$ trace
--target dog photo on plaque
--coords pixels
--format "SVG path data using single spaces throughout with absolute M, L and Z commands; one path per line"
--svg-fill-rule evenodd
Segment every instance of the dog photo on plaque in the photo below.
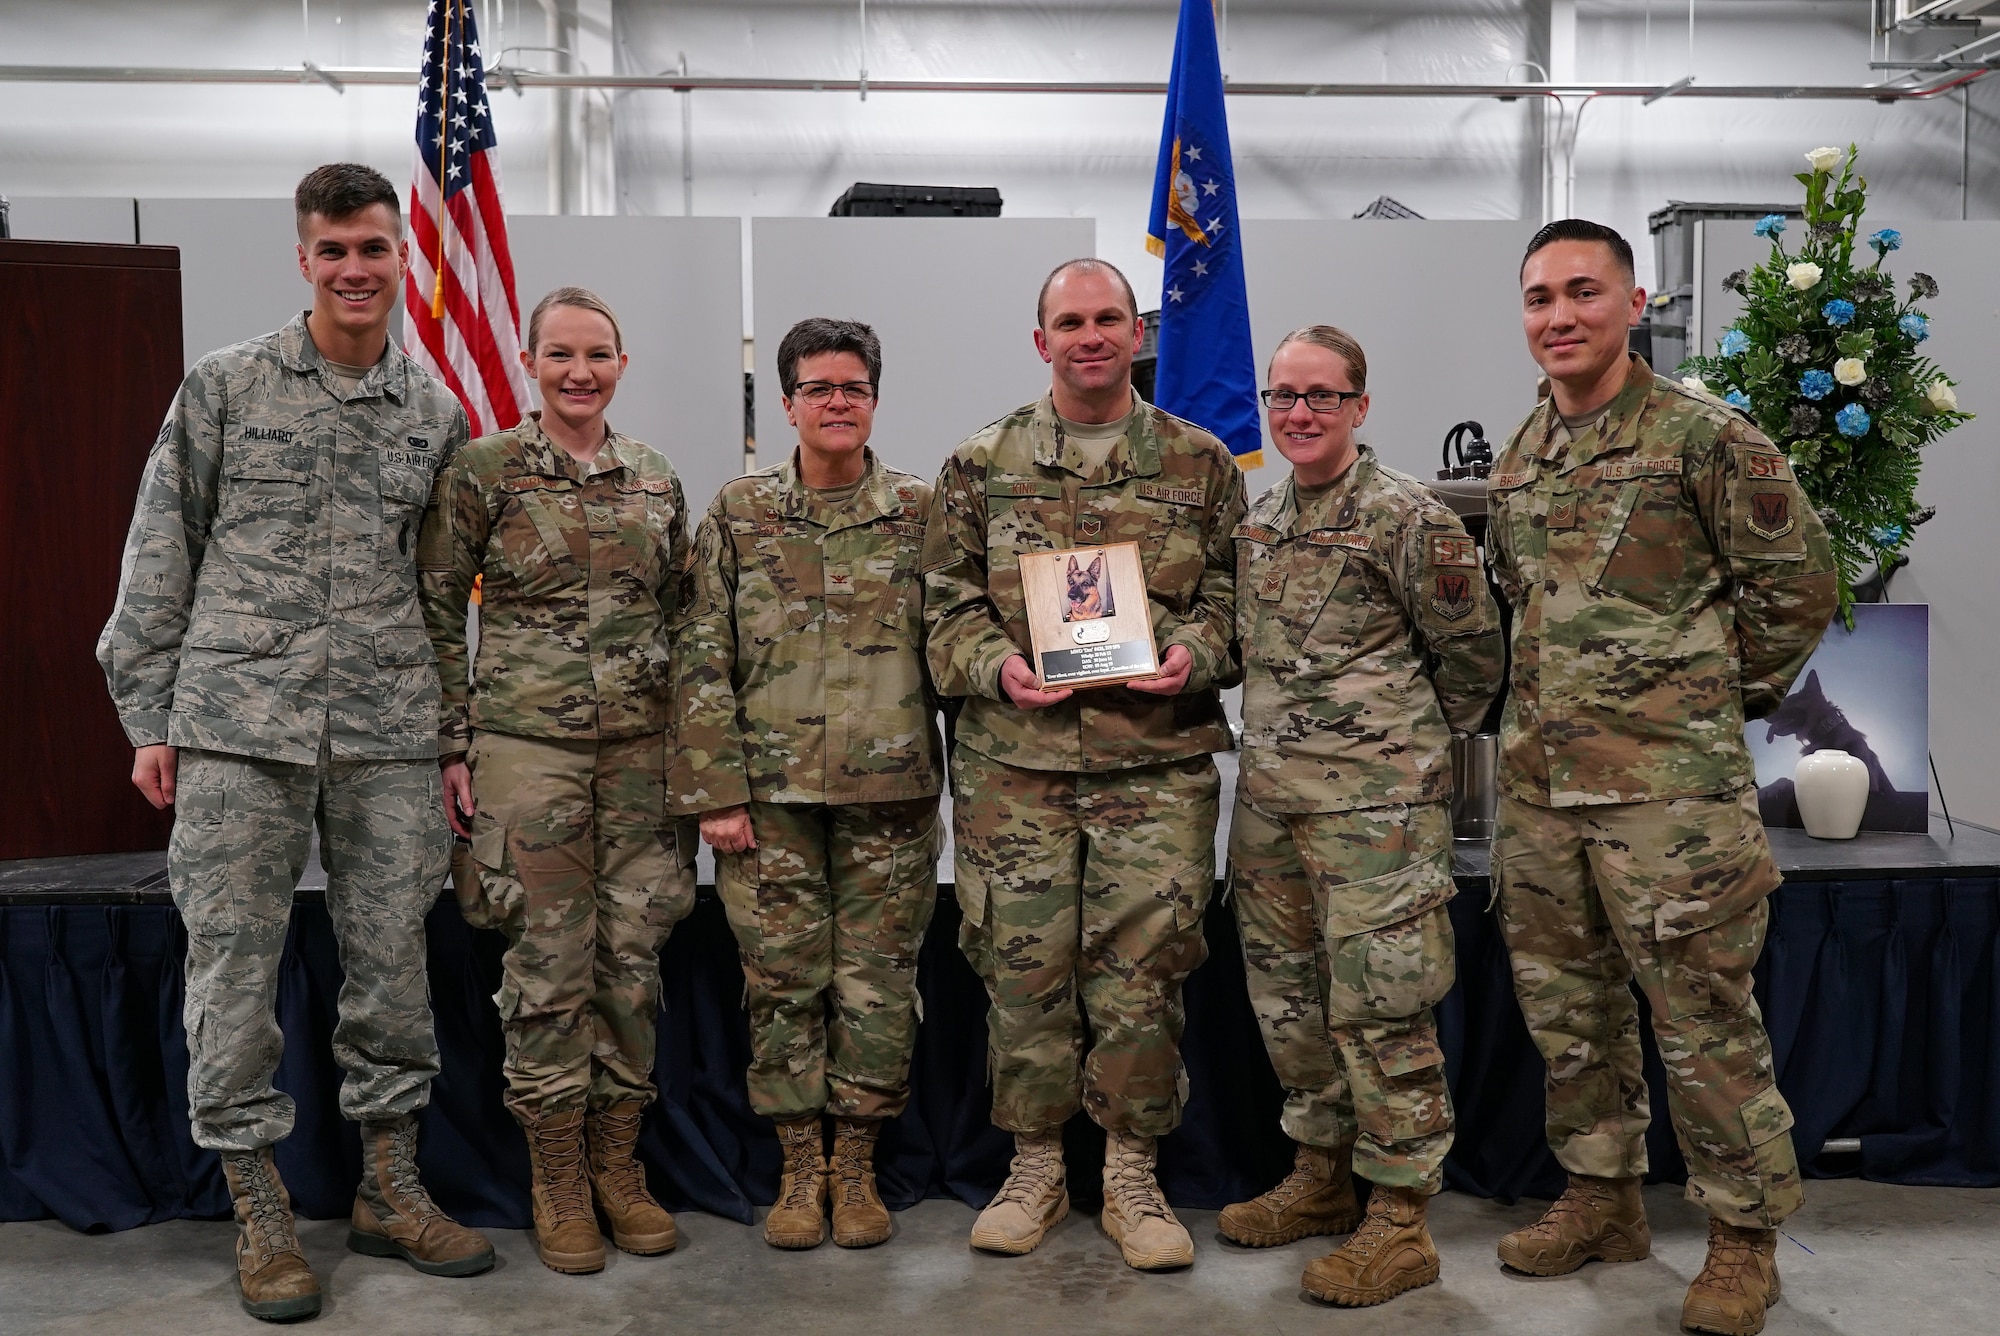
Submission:
M 1019 561 L 1037 677 L 1042 690 L 1104 686 L 1155 675 L 1159 669 L 1142 561 L 1137 543 L 1122 543 L 1109 546 L 1023 553 Z

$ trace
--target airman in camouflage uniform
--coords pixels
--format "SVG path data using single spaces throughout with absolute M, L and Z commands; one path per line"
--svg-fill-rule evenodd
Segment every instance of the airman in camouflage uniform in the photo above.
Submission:
M 386 338 L 400 271 L 395 187 L 363 166 L 317 169 L 299 187 L 299 220 L 316 306 L 276 332 L 202 356 L 184 378 L 147 462 L 126 547 L 117 602 L 97 647 L 112 697 L 138 758 L 133 779 L 155 804 L 177 809 L 168 858 L 172 893 L 188 932 L 184 1003 L 191 1130 L 197 1145 L 221 1153 L 241 1227 L 237 1283 L 247 1311 L 273 1320 L 317 1314 L 321 1292 L 298 1247 L 270 1148 L 293 1130 L 294 1100 L 271 1084 L 285 1042 L 273 1011 L 292 902 L 318 824 L 327 904 L 345 967 L 332 1048 L 345 1073 L 340 1111 L 362 1125 L 368 1170 L 355 1204 L 355 1247 L 405 1255 L 424 1270 L 462 1275 L 492 1266 L 491 1246 L 438 1213 L 415 1178 L 415 1120 L 439 1068 L 427 987 L 423 920 L 443 884 L 449 850 L 436 767 L 437 669 L 420 620 L 413 550 L 433 478 L 465 441 L 466 417 L 451 395 Z M 331 363 L 312 331 L 330 319 L 328 330 L 378 358 L 368 367 Z M 332 285 L 373 292 L 374 317 L 333 306 Z
M 787 1153 L 787 1179 L 765 1233 L 776 1247 L 810 1247 L 825 1238 L 824 1216 L 795 1198 L 813 1193 L 824 1116 L 834 1120 L 833 1234 L 844 1247 L 885 1241 L 889 1222 L 873 1187 L 873 1155 L 881 1123 L 906 1108 L 915 1035 L 917 955 L 936 904 L 942 753 L 924 661 L 920 556 L 931 491 L 927 483 L 883 464 L 864 444 L 875 400 L 846 377 L 879 378 L 879 347 L 865 325 L 812 319 L 788 334 L 778 359 L 802 442 L 786 462 L 735 480 L 716 497 L 699 529 L 683 622 L 676 629 L 682 744 L 672 784 L 678 809 L 709 816 L 746 809 L 755 844 L 739 851 L 718 846 L 718 890 L 741 948 L 753 1035 L 748 1085 L 752 1108 L 775 1121 Z M 850 427 L 840 453 L 861 472 L 851 487 L 815 488 L 804 471 L 819 460 L 818 420 L 834 414 Z M 842 403 L 817 407 L 797 397 L 821 375 L 840 376 Z
M 1515 608 L 1493 877 L 1518 998 L 1548 1068 L 1548 1138 L 1572 1185 L 1546 1219 L 1501 1241 L 1503 1262 L 1541 1275 L 1573 1270 L 1589 1259 L 1645 1257 L 1650 1242 L 1638 1196 L 1649 1116 L 1630 981 L 1644 990 L 1671 1089 L 1670 1115 L 1689 1170 L 1688 1195 L 1712 1215 L 1709 1265 L 1692 1287 L 1683 1321 L 1701 1331 L 1756 1332 L 1775 1293 L 1774 1228 L 1802 1202 L 1790 1111 L 1774 1083 L 1771 1048 L 1750 988 L 1769 917 L 1765 899 L 1781 880 L 1758 816 L 1744 723 L 1775 708 L 1817 644 L 1835 605 L 1829 538 L 1782 454 L 1735 408 L 1658 375 L 1632 355 L 1614 397 L 1585 421 L 1566 420 L 1549 397 L 1514 431 L 1488 479 L 1492 565 Z M 1532 341 L 1537 274 L 1588 273 L 1611 244 L 1595 234 L 1528 272 Z
M 644 1107 L 652 1101 L 660 946 L 694 903 L 694 838 L 668 814 L 666 775 L 672 749 L 668 628 L 689 547 L 683 490 L 671 463 L 659 452 L 598 422 L 602 443 L 586 463 L 550 438 L 546 407 L 510 429 L 472 442 L 440 482 L 419 550 L 426 618 L 444 682 L 439 746 L 448 763 L 466 762 L 478 801 L 470 826 L 471 877 L 461 893 L 469 920 L 507 934 L 498 1004 L 506 1041 L 507 1106 L 527 1132 L 535 1169 L 537 1245 L 545 1264 L 568 1273 L 602 1268 L 603 1243 L 589 1209 L 593 1186 L 620 1249 L 645 1255 L 669 1251 L 678 1241 L 673 1221 L 645 1192 L 643 1172 L 629 1154 Z M 531 322 L 531 354 L 580 361 L 575 344 L 616 339 L 616 327 L 583 290 L 556 289 Z M 467 667 L 466 605 L 476 577 L 482 577 L 477 660 Z M 591 1184 L 584 1187 L 580 1150 L 588 1138 Z
M 1451 924 L 1450 735 L 1475 730 L 1500 689 L 1505 660 L 1498 615 L 1473 539 L 1431 491 L 1351 442 L 1368 398 L 1312 407 L 1310 389 L 1348 395 L 1365 387 L 1365 360 L 1349 334 L 1318 325 L 1288 336 L 1272 360 L 1271 436 L 1295 462 L 1293 476 L 1262 495 L 1237 530 L 1237 628 L 1245 669 L 1243 747 L 1229 849 L 1235 910 L 1254 1010 L 1286 1097 L 1282 1125 L 1297 1145 L 1294 1172 L 1263 1196 L 1225 1208 L 1217 1223 L 1227 1238 L 1251 1246 L 1275 1246 L 1307 1235 L 1348 1233 L 1360 1222 L 1349 1167 L 1377 1186 L 1376 1201 L 1398 1191 L 1424 1198 L 1440 1190 L 1453 1117 L 1432 1009 L 1456 979 Z M 1385 1298 L 1436 1276 L 1428 1266 L 1371 1278 L 1365 1288 Z M 1308 1291 L 1345 1303 L 1354 1287 L 1307 1272 Z M 1436 1253 L 1419 1227 L 1413 1253 Z M 1374 1255 L 1350 1259 L 1366 1270 Z
M 972 1232 L 975 1247 L 1026 1253 L 1067 1210 L 1059 1130 L 1080 1108 L 1109 1133 L 1104 1224 L 1134 1266 L 1149 1269 L 1189 1264 L 1193 1245 L 1160 1196 L 1154 1177 L 1154 1141 L 1177 1126 L 1187 1091 L 1179 1056 L 1182 981 L 1207 957 L 1200 924 L 1212 889 L 1220 781 L 1210 754 L 1232 746 L 1216 688 L 1235 683 L 1233 531 L 1244 510 L 1242 475 L 1220 440 L 1131 394 L 1128 378 L 1112 380 L 1100 420 L 1121 424 L 1110 438 L 1084 439 L 1058 415 L 1054 394 L 1077 392 L 1068 380 L 1128 357 L 1137 324 L 1116 270 L 1097 261 L 1067 264 L 1051 277 L 1040 336 L 1057 367 L 1055 392 L 994 422 L 960 446 L 941 472 L 925 545 L 927 654 L 940 693 L 967 698 L 957 723 L 953 775 L 956 892 L 964 916 L 960 944 L 988 987 L 994 1123 L 1017 1135 L 1013 1172 Z M 1130 542 L 1140 545 L 1163 678 L 1186 673 L 1175 695 L 1125 686 L 1020 696 L 1005 681 L 1010 661 L 1032 652 L 1018 558 L 1024 552 Z

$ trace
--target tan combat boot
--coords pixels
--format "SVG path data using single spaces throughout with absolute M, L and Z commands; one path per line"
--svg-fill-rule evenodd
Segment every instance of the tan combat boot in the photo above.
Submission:
M 1273 1188 L 1250 1201 L 1225 1206 L 1217 1218 L 1218 1229 L 1226 1239 L 1247 1247 L 1275 1247 L 1309 1236 L 1344 1234 L 1355 1230 L 1361 1218 L 1361 1208 L 1355 1197 L 1349 1167 L 1352 1146 L 1326 1148 L 1301 1144 L 1296 1145 L 1295 1165 L 1291 1173 Z
M 839 1247 L 854 1248 L 873 1246 L 884 1242 L 891 1236 L 891 1217 L 876 1188 L 874 1160 L 881 1123 L 877 1121 L 836 1118 L 833 1156 L 830 1163 L 833 1241 Z
M 402 1258 L 424 1274 L 454 1277 L 473 1276 L 493 1268 L 495 1256 L 492 1246 L 482 1235 L 453 1221 L 434 1204 L 419 1179 L 416 1161 L 417 1124 L 413 1118 L 405 1117 L 393 1122 L 362 1125 L 363 1170 L 350 1217 L 349 1250 L 369 1256 Z
M 1408 1290 L 1436 1282 L 1440 1273 L 1440 1261 L 1426 1224 L 1427 1193 L 1422 1189 L 1374 1185 L 1362 1225 L 1340 1249 L 1307 1265 L 1301 1287 L 1313 1297 L 1330 1304 L 1351 1307 L 1378 1305 Z
M 276 1322 L 314 1317 L 321 1311 L 321 1289 L 302 1253 L 297 1237 L 289 1195 L 278 1175 L 269 1147 L 251 1151 L 225 1151 L 220 1155 L 239 1230 L 236 1247 L 237 1281 L 242 1308 L 253 1317 Z
M 637 1255 L 658 1255 L 672 1251 L 679 1241 L 675 1220 L 648 1191 L 645 1172 L 635 1153 L 644 1106 L 639 1100 L 628 1100 L 586 1115 L 589 1176 L 595 1199 L 610 1226 L 611 1238 L 618 1249 Z
M 564 1274 L 585 1274 L 603 1270 L 606 1257 L 604 1244 L 592 1211 L 591 1191 L 585 1165 L 584 1112 L 581 1108 L 546 1115 L 524 1125 L 530 1157 L 533 1222 L 537 1254 L 546 1267 Z
M 1191 1265 L 1195 1257 L 1191 1237 L 1166 1204 L 1155 1177 L 1156 1143 L 1153 1138 L 1108 1131 L 1104 1182 L 1104 1205 L 1100 1220 L 1107 1234 L 1119 1244 L 1127 1265 L 1140 1270 L 1174 1269 Z
M 976 1219 L 970 1238 L 971 1246 L 985 1251 L 1018 1256 L 1036 1249 L 1050 1228 L 1064 1219 L 1069 1211 L 1059 1130 L 1033 1134 L 1016 1133 L 1016 1149 L 1005 1184 Z
M 784 1158 L 778 1198 L 767 1216 L 764 1233 L 767 1244 L 784 1249 L 808 1249 L 819 1246 L 826 1237 L 827 1164 L 824 1157 L 821 1118 L 818 1113 L 775 1124 Z
M 1710 1217 L 1707 1260 L 1686 1294 L 1681 1319 L 1682 1326 L 1691 1331 L 1732 1336 L 1753 1336 L 1764 1329 L 1766 1311 L 1783 1297 L 1775 1257 L 1777 1230 L 1741 1228 Z
M 1645 1216 L 1638 1177 L 1608 1178 L 1571 1174 L 1566 1189 L 1537 1223 L 1505 1235 L 1498 1245 L 1499 1259 L 1511 1269 L 1531 1275 L 1552 1276 L 1574 1272 L 1590 1260 L 1621 1262 L 1645 1259 L 1650 1253 L 1650 1231 Z

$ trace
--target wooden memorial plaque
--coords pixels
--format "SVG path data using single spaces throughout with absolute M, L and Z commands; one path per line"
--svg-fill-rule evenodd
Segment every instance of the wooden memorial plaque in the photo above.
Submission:
M 1142 559 L 1136 542 L 1021 554 L 1019 561 L 1038 683 L 1042 690 L 1107 686 L 1159 673 Z

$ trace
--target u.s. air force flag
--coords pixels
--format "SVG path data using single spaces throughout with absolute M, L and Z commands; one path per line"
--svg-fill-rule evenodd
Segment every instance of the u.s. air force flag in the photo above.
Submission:
M 1225 442 L 1242 468 L 1260 467 L 1262 437 L 1221 72 L 1212 0 L 1182 0 L 1148 230 L 1148 248 L 1166 261 L 1160 306 L 1155 394 L 1159 406 L 1214 433 Z

